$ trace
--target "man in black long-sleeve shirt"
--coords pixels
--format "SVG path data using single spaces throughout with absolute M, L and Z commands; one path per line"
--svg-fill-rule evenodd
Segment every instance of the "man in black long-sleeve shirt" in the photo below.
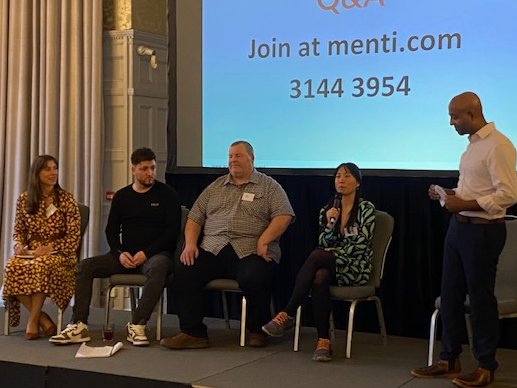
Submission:
M 147 322 L 162 292 L 168 272 L 172 270 L 172 253 L 180 230 L 181 212 L 179 197 L 173 188 L 155 179 L 156 159 L 154 152 L 148 148 L 139 148 L 133 152 L 131 159 L 134 182 L 118 191 L 114 196 L 105 232 L 110 249 L 107 254 L 83 260 L 79 265 L 76 278 L 75 302 L 71 323 L 59 334 L 50 338 L 50 342 L 57 344 L 64 344 L 85 342 L 90 340 L 87 326 L 87 322 L 94 278 L 105 278 L 115 274 L 141 273 L 147 276 L 140 301 L 133 315 L 133 321 L 127 324 L 128 334 L 126 339 L 136 346 L 144 346 L 149 344 L 145 330 Z

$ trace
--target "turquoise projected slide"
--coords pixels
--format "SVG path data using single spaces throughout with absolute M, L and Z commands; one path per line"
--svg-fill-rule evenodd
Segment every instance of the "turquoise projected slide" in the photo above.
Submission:
M 493 0 L 416 1 L 412 0 L 203 0 L 202 9 L 202 115 L 203 167 L 226 167 L 228 144 L 242 138 L 253 143 L 257 167 L 288 168 L 332 168 L 344 161 L 352 161 L 365 169 L 434 170 L 456 170 L 469 138 L 458 135 L 449 122 L 448 105 L 451 98 L 464 91 L 473 91 L 481 97 L 487 122 L 494 121 L 497 128 L 517 144 L 517 1 Z

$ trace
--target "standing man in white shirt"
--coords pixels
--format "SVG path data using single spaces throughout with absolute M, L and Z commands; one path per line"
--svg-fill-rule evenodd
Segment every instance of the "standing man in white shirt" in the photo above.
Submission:
M 484 117 L 479 97 L 471 92 L 465 92 L 453 98 L 449 105 L 450 123 L 460 135 L 468 135 L 469 144 L 460 161 L 458 186 L 454 189 L 445 189 L 444 206 L 452 215 L 444 246 L 444 250 L 440 313 L 443 325 L 440 360 L 432 366 L 413 369 L 412 374 L 418 377 L 457 377 L 461 371 L 459 356 L 461 352 L 461 338 L 464 328 L 464 313 L 463 304 L 467 294 L 470 301 L 470 311 L 473 334 L 473 352 L 479 366 L 474 372 L 454 378 L 452 382 L 459 387 L 486 386 L 494 380 L 494 372 L 498 365 L 495 355 L 499 337 L 497 302 L 494 293 L 497 263 L 506 240 L 506 230 L 504 220 L 506 209 L 517 202 L 516 150 L 509 139 L 497 130 L 493 122 L 487 123 Z M 440 199 L 434 184 L 429 187 L 429 197 L 434 200 Z

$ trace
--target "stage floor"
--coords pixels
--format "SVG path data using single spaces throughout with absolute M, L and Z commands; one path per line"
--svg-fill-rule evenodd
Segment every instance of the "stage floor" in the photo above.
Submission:
M 102 373 L 158 380 L 164 382 L 186 383 L 195 386 L 224 388 L 287 387 L 366 387 L 370 388 L 413 387 L 453 387 L 448 379 L 416 379 L 409 374 L 412 367 L 425 365 L 427 357 L 427 340 L 389 336 L 387 346 L 383 346 L 380 335 L 368 333 L 354 333 L 351 360 L 344 357 L 345 332 L 337 331 L 337 342 L 334 346 L 334 361 L 327 363 L 318 363 L 311 360 L 315 339 L 315 329 L 306 327 L 302 331 L 299 352 L 292 352 L 292 333 L 288 333 L 284 339 L 272 339 L 266 348 L 258 349 L 238 346 L 239 322 L 232 321 L 232 330 L 226 330 L 223 319 L 205 319 L 209 329 L 211 348 L 198 350 L 172 351 L 162 347 L 155 340 L 146 348 L 136 348 L 125 340 L 125 323 L 129 316 L 128 312 L 114 311 L 112 315 L 115 325 L 115 339 L 124 342 L 124 347 L 111 358 L 74 359 L 79 345 L 56 346 L 43 339 L 28 341 L 24 338 L 23 325 L 18 328 L 11 328 L 11 336 L 0 335 L 0 361 Z M 517 350 L 498 349 L 499 368 L 496 374 L 496 382 L 490 387 L 517 387 Z M 89 328 L 92 339 L 90 346 L 103 346 L 100 330 L 103 310 L 92 309 Z M 176 316 L 168 315 L 164 317 L 163 333 L 166 337 L 178 333 L 178 322 Z M 470 372 L 476 365 L 467 347 L 462 356 L 463 369 Z M 154 316 L 150 323 L 150 338 L 154 338 Z M 0 376 L 0 387 L 5 387 Z M 64 316 L 68 322 L 69 311 Z M 3 308 L 0 317 L 3 323 Z

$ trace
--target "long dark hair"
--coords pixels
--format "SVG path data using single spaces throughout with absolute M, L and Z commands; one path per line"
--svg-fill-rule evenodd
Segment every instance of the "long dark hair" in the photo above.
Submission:
M 362 199 L 361 198 L 362 175 L 360 170 L 356 164 L 349 162 L 345 163 L 341 163 L 335 170 L 333 175 L 334 183 L 338 172 L 342 167 L 355 178 L 359 185 L 356 189 L 356 193 L 350 215 L 346 225 L 347 229 L 351 227 L 356 222 L 359 204 Z M 333 207 L 334 198 L 333 196 L 327 204 L 325 208 L 327 210 Z
M 39 208 L 39 204 L 43 197 L 40 184 L 39 174 L 46 166 L 49 161 L 52 161 L 59 167 L 57 159 L 50 155 L 39 155 L 32 163 L 29 170 L 27 189 L 27 198 L 26 211 L 30 214 L 35 214 Z M 52 195 L 53 195 L 56 206 L 58 206 L 58 193 L 61 189 L 58 182 L 56 182 Z

